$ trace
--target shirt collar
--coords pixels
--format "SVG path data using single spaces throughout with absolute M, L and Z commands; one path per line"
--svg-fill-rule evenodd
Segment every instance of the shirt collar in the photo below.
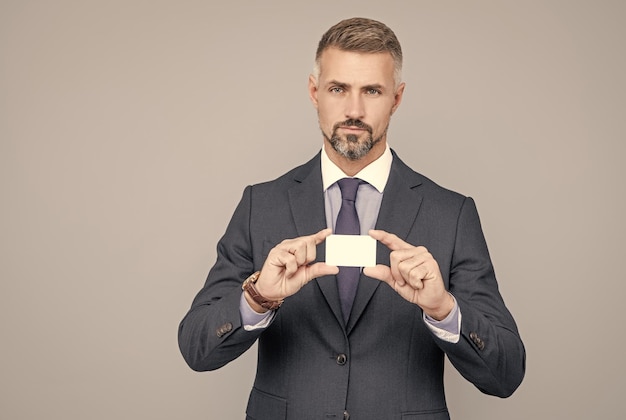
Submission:
M 387 144 L 384 153 L 377 159 L 364 168 L 354 176 L 367 182 L 374 187 L 382 194 L 388 179 L 393 158 L 389 145 Z M 324 191 L 340 179 L 348 176 L 336 165 L 331 161 L 326 152 L 324 147 L 322 147 L 321 156 L 321 167 L 323 187 Z

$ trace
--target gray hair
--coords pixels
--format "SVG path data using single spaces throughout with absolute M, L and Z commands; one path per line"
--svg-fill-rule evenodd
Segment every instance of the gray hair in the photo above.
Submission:
M 333 47 L 345 51 L 368 53 L 375 53 L 388 52 L 391 56 L 394 62 L 394 78 L 395 86 L 398 87 L 402 79 L 402 52 L 400 44 L 397 38 L 392 30 L 384 24 L 375 20 L 364 18 L 349 18 L 341 21 L 333 26 L 324 34 L 319 42 L 316 54 L 313 75 L 317 81 L 320 73 L 320 59 L 323 52 L 327 49 Z

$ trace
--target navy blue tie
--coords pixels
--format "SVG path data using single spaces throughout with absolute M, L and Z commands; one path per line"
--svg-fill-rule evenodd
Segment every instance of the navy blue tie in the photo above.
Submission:
M 344 178 L 337 181 L 342 195 L 342 202 L 335 226 L 335 234 L 349 235 L 347 234 L 360 235 L 360 225 L 355 205 L 355 203 L 358 187 L 363 181 L 357 178 Z M 347 324 L 356 292 L 360 275 L 360 267 L 345 267 L 341 266 L 337 275 L 338 288 L 344 320 Z

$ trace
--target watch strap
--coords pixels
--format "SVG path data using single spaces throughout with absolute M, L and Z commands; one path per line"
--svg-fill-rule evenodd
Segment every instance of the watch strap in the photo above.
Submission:
M 260 294 L 256 288 L 255 284 L 258 279 L 260 275 L 260 271 L 257 271 L 245 280 L 242 286 L 242 290 L 248 293 L 252 300 L 258 304 L 265 309 L 271 310 L 275 310 L 279 308 L 282 304 L 284 300 L 275 301 L 267 299 Z

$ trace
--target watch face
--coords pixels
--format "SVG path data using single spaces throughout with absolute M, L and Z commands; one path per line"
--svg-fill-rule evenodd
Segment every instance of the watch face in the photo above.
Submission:
M 245 289 L 249 284 L 254 283 L 257 281 L 260 275 L 260 271 L 257 271 L 251 275 L 244 281 L 242 285 L 242 289 L 246 290 Z

